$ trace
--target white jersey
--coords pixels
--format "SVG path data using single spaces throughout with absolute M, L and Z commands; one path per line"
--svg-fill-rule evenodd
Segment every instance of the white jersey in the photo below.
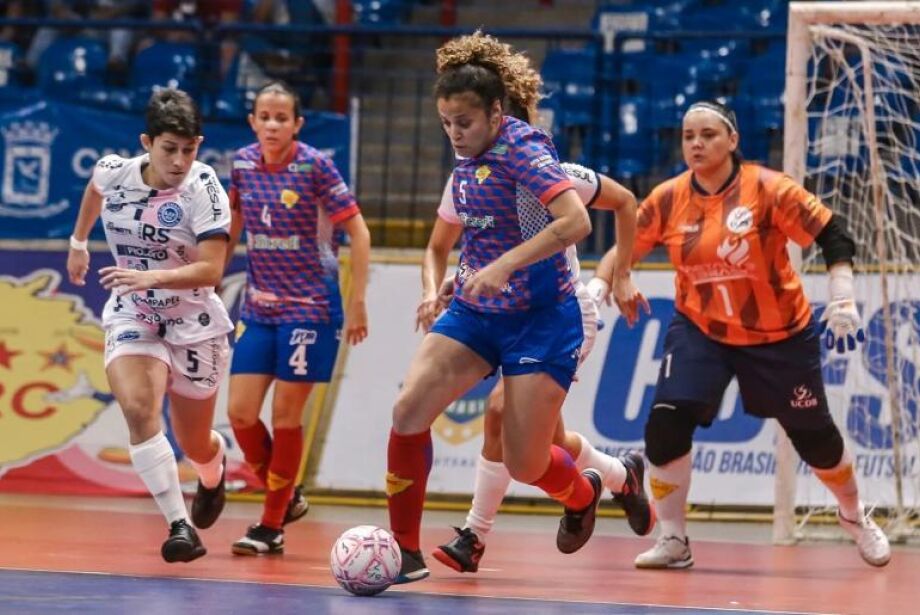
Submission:
M 565 162 L 560 165 L 571 181 L 577 194 L 587 208 L 593 205 L 600 191 L 600 179 L 596 171 L 578 164 Z M 462 222 L 457 214 L 454 204 L 452 190 L 452 174 L 447 180 L 437 212 L 440 217 L 451 224 L 461 225 Z M 580 275 L 580 266 L 575 245 L 568 246 L 565 253 L 576 289 L 581 284 Z M 524 188 L 519 186 L 518 201 L 535 201 L 539 204 L 536 198 Z
M 145 184 L 141 172 L 148 159 L 147 155 L 127 159 L 111 154 L 97 161 L 92 178 L 93 187 L 103 196 L 101 216 L 108 244 L 118 267 L 139 270 L 170 270 L 197 261 L 198 242 L 211 236 L 228 235 L 230 211 L 228 198 L 214 170 L 208 165 L 195 161 L 183 183 L 176 189 L 156 190 Z M 108 328 L 117 323 L 135 322 L 152 330 L 169 344 L 188 345 L 229 333 L 233 327 L 226 309 L 212 287 L 188 289 L 154 289 L 118 296 L 115 288 L 103 311 L 103 326 Z

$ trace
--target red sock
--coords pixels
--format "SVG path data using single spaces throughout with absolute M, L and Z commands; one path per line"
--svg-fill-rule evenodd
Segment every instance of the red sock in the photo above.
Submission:
M 303 435 L 301 426 L 294 428 L 274 428 L 274 445 L 266 484 L 267 488 L 262 519 L 262 525 L 276 529 L 281 529 L 288 504 L 291 498 L 300 464 L 303 450 Z
M 543 490 L 551 497 L 572 510 L 582 510 L 591 504 L 594 498 L 594 489 L 589 480 L 579 473 L 570 455 L 565 450 L 558 446 L 552 444 L 551 449 L 550 464 L 541 478 L 531 484 Z
M 269 463 L 272 456 L 272 440 L 267 428 L 261 420 L 257 420 L 254 425 L 243 428 L 233 427 L 233 432 L 248 464 L 264 484 L 266 483 Z
M 388 446 L 388 463 L 386 481 L 386 488 L 391 530 L 401 547 L 410 551 L 418 551 L 420 547 L 420 527 L 428 477 L 432 462 L 432 445 L 430 429 L 420 433 L 408 435 L 401 435 L 391 430 Z

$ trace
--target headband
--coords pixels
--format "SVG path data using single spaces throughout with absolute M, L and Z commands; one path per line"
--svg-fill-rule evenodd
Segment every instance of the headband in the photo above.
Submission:
M 684 118 L 695 112 L 707 112 L 712 114 L 719 118 L 722 122 L 726 124 L 731 132 L 738 132 L 737 126 L 734 113 L 730 111 L 727 113 L 717 106 L 708 102 L 698 102 L 691 105 L 685 113 Z

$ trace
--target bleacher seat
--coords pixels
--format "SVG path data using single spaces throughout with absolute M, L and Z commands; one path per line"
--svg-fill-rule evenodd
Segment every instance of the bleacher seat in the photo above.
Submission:
M 355 23 L 370 25 L 397 25 L 403 23 L 408 15 L 412 4 L 411 0 L 353 0 L 352 5 Z
M 561 127 L 583 126 L 592 124 L 597 111 L 594 106 L 595 100 L 596 56 L 591 49 L 554 49 L 548 53 L 541 68 L 545 92 L 558 98 Z
M 106 46 L 101 42 L 90 38 L 80 37 L 56 39 L 42 54 L 37 76 L 38 86 L 46 95 L 61 99 L 78 99 L 84 89 L 104 86 L 107 62 Z
M 191 44 L 164 42 L 158 42 L 138 52 L 132 64 L 129 80 L 129 86 L 137 95 L 138 100 L 145 104 L 150 92 L 156 87 L 167 87 L 183 89 L 195 97 L 199 89 L 199 60 L 196 46 Z
M 21 58 L 22 54 L 18 46 L 14 43 L 6 41 L 0 41 L 0 102 L 21 100 L 28 91 L 22 85 L 17 65 Z

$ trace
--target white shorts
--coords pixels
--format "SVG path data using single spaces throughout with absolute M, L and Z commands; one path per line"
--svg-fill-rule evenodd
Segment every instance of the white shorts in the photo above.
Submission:
M 596 338 L 598 329 L 599 313 L 596 304 L 590 297 L 585 284 L 576 284 L 575 293 L 580 307 L 582 318 L 584 340 L 580 349 L 579 366 L 585 361 L 592 351 Z
M 226 373 L 229 354 L 229 346 L 226 334 L 187 345 L 176 345 L 168 343 L 147 327 L 130 322 L 120 322 L 106 328 L 105 367 L 116 358 L 123 356 L 148 356 L 160 360 L 170 368 L 169 391 L 183 397 L 194 399 L 207 399 L 216 393 L 220 383 Z

